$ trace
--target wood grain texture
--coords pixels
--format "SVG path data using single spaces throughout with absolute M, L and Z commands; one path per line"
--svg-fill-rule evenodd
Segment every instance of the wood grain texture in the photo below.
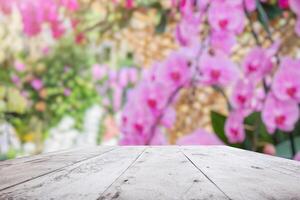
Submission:
M 0 162 L 0 199 L 96 199 L 100 200 L 115 199 L 133 200 L 138 199 L 185 199 L 232 199 L 236 200 L 243 199 L 252 199 L 256 200 L 265 199 L 300 199 L 300 163 L 293 161 L 224 146 L 185 146 L 181 147 L 175 146 L 147 147 L 140 146 L 138 147 L 103 147 L 59 152 L 9 161 Z
M 145 147 L 129 147 L 125 148 L 120 148 L 106 153 L 100 154 L 92 158 L 72 165 L 38 178 L 5 190 L 0 192 L 0 199 L 10 199 L 8 198 L 17 199 L 96 199 L 125 171 L 131 166 L 142 153 Z
M 186 156 L 200 169 L 205 173 L 207 177 L 226 193 L 231 199 L 300 199 L 300 179 L 296 176 L 284 173 L 283 172 L 283 168 L 288 165 L 298 168 L 300 166 L 297 162 L 256 153 L 248 153 L 247 151 L 234 149 L 229 147 L 220 146 L 218 147 L 181 147 Z M 274 170 L 276 164 L 276 168 L 282 168 L 282 171 Z M 291 173 L 290 169 L 285 172 Z M 299 175 L 300 171 L 294 173 Z M 250 157 L 249 154 L 253 154 Z
M 33 156 L 32 158 L 28 158 L 21 161 L 17 159 L 15 164 L 13 161 L 5 161 L 1 162 L 0 171 L 0 175 L 1 179 L 0 184 L 0 191 L 5 189 L 25 182 L 52 172 L 53 171 L 58 170 L 64 167 L 68 166 L 86 159 L 89 159 L 100 154 L 107 152 L 111 150 L 116 147 L 100 147 L 102 148 L 82 149 L 71 151 L 41 156 Z
M 156 199 L 154 200 L 163 199 L 229 199 L 197 169 L 182 153 L 178 147 L 158 147 L 154 148 L 149 147 L 145 152 L 137 161 L 137 162 L 122 175 L 118 179 L 115 183 L 103 193 L 99 199 L 103 200 L 106 199 Z

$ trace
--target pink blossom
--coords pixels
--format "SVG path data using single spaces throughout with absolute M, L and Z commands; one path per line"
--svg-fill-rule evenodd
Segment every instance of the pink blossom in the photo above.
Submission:
M 201 58 L 199 64 L 201 78 L 201 82 L 206 85 L 216 85 L 223 86 L 227 85 L 233 81 L 237 78 L 238 78 L 238 73 L 236 65 L 223 53 L 217 51 L 213 53 L 213 55 L 210 53 L 205 53 Z
M 112 69 L 113 70 L 109 70 L 108 73 L 108 78 L 111 84 L 116 84 L 118 80 L 118 72 L 116 70 Z
M 265 145 L 264 145 L 263 149 L 263 153 L 266 154 L 274 156 L 276 155 L 276 149 L 274 145 L 273 144 L 269 144 L 269 143 Z
M 77 1 L 78 0 L 61 0 L 61 4 L 67 8 L 67 9 L 71 11 L 75 11 L 79 9 L 79 5 Z
M 191 45 L 198 39 L 199 35 L 199 26 L 198 28 L 199 23 L 191 23 L 183 21 L 177 25 L 175 32 L 175 37 L 178 43 L 182 46 L 189 46 Z
M 64 95 L 66 96 L 70 96 L 72 92 L 73 91 L 69 88 L 64 88 Z
M 300 36 L 300 18 L 299 16 L 296 22 L 295 29 L 296 34 L 299 36 Z
M 172 53 L 163 64 L 163 65 L 159 66 L 158 72 L 157 75 L 158 81 L 167 85 L 172 88 L 177 88 L 177 87 L 185 85 L 191 76 L 190 71 L 188 64 L 188 62 L 184 56 L 178 53 Z
M 123 88 L 119 86 L 115 85 L 113 88 L 113 107 L 114 111 L 118 111 L 121 107 L 122 103 Z
M 254 92 L 254 95 L 251 101 L 251 110 L 256 111 L 261 111 L 263 107 L 266 95 L 264 89 L 262 88 L 256 88 Z
M 298 0 L 289 0 L 289 5 L 292 11 L 294 11 L 297 16 L 297 21 L 295 26 L 295 30 L 298 36 L 300 36 L 300 1 Z
M 288 2 L 290 7 L 292 11 L 296 13 L 298 15 L 300 15 L 300 1 L 298 0 L 289 0 L 289 2 Z
M 167 140 L 165 136 L 161 131 L 157 130 L 152 138 L 150 142 L 150 145 L 166 145 L 168 144 Z
M 151 129 L 151 124 L 153 124 L 153 120 L 154 120 L 151 114 L 147 110 L 142 108 L 138 108 L 133 110 L 128 119 L 128 128 L 127 128 L 125 133 L 129 133 L 130 134 L 143 136 L 146 140 L 147 139 L 150 133 Z
M 294 157 L 293 159 L 297 161 L 300 161 L 300 151 L 298 152 L 297 153 Z
M 245 131 L 243 126 L 244 114 L 238 111 L 234 111 L 230 113 L 226 121 L 225 126 L 225 133 L 230 143 L 239 143 L 244 141 L 245 139 Z
M 233 47 L 236 43 L 236 38 L 234 34 L 229 32 L 225 32 L 213 31 L 211 35 L 211 43 L 212 47 L 213 47 L 222 51 L 227 54 L 229 54 L 231 51 Z
M 192 133 L 181 138 L 175 143 L 178 145 L 223 145 L 223 143 L 214 133 L 210 133 L 202 129 L 198 129 Z
M 197 0 L 197 7 L 199 8 L 200 12 L 205 10 L 211 1 L 212 0 Z
M 61 37 L 65 32 L 65 29 L 61 23 L 62 22 L 56 21 L 52 21 L 50 24 L 51 29 L 53 38 L 57 39 Z
M 245 58 L 243 62 L 243 70 L 245 75 L 248 79 L 256 81 L 260 81 L 266 74 L 270 72 L 273 66 L 271 59 L 266 50 L 263 49 L 259 47 L 255 47 L 257 48 L 253 48 Z
M 151 82 L 158 81 L 158 80 L 161 75 L 159 71 L 161 71 L 162 67 L 163 69 L 164 67 L 163 63 L 155 62 L 150 68 L 146 69 L 145 68 L 142 72 L 142 80 Z
M 181 46 L 189 46 L 193 44 L 198 41 L 199 37 L 200 25 L 201 19 L 202 17 L 200 13 L 194 11 L 193 6 L 194 8 L 194 5 L 192 1 L 186 1 L 186 2 L 183 8 L 181 9 L 182 13 L 182 18 L 180 22 L 178 24 L 175 31 L 175 36 L 178 42 Z
M 289 7 L 289 0 L 278 0 L 278 4 L 281 9 L 288 9 Z
M 118 76 L 118 84 L 122 87 L 126 87 L 129 83 L 129 70 L 126 68 L 124 68 L 120 70 Z
M 128 69 L 128 74 L 129 78 L 128 76 L 130 83 L 132 83 L 133 84 L 137 82 L 138 80 L 138 72 L 136 68 L 132 68 Z
M 128 9 L 132 9 L 134 6 L 134 0 L 125 0 L 125 7 Z
M 256 8 L 256 0 L 244 0 L 245 2 L 245 4 L 247 11 L 251 12 L 255 10 Z
M 5 14 L 10 14 L 13 6 L 14 0 L 0 0 L 0 11 L 1 11 Z
M 251 100 L 253 99 L 254 95 L 254 87 L 253 82 L 250 81 L 246 79 L 239 79 L 241 80 L 237 81 L 233 90 L 231 98 L 231 103 L 235 109 L 249 109 L 251 106 Z
M 229 3 L 224 3 L 217 1 L 216 2 L 211 4 L 209 11 L 208 16 L 209 23 L 213 29 L 213 30 L 218 31 L 223 31 L 227 32 L 228 31 L 234 33 L 240 33 L 243 31 L 245 24 L 245 16 L 242 8 L 230 5 Z
M 34 36 L 40 33 L 42 29 L 42 25 L 45 23 L 49 24 L 54 38 L 60 38 L 64 34 L 65 30 L 60 18 L 60 7 L 64 6 L 71 11 L 76 11 L 79 7 L 77 0 L 46 0 L 48 1 L 42 0 L 22 0 L 20 1 L 14 1 L 21 14 L 25 34 L 28 36 Z
M 36 78 L 32 80 L 31 83 L 32 88 L 38 91 L 39 90 L 43 88 L 43 83 L 41 79 Z
M 12 82 L 16 85 L 19 85 L 21 82 L 19 76 L 18 76 L 15 74 L 14 73 L 11 77 Z
M 23 72 L 25 69 L 25 64 L 20 61 L 16 61 L 14 64 L 15 69 L 20 72 Z
M 26 34 L 29 36 L 33 36 L 38 34 L 41 30 L 41 25 L 44 19 L 43 13 L 43 9 L 39 9 L 40 7 L 40 1 L 27 1 L 29 0 L 22 2 L 19 7 L 20 7 L 20 10 L 22 17 L 24 29 L 25 34 Z
M 44 56 L 47 56 L 49 54 L 50 50 L 51 49 L 47 46 L 46 46 L 42 48 L 42 52 Z
M 176 120 L 176 110 L 175 112 L 174 108 L 170 108 L 172 107 L 169 108 L 165 110 L 164 111 L 163 116 L 160 123 L 162 123 L 160 124 L 167 128 L 172 128 L 172 127 Z
M 300 61 L 298 60 L 293 60 L 289 58 L 286 58 L 282 60 L 280 68 L 275 75 L 273 82 L 272 89 L 276 97 L 282 101 L 293 100 L 297 102 L 300 102 Z
M 199 54 L 201 47 L 202 49 L 201 45 L 202 46 L 199 41 L 196 41 L 192 43 L 188 46 L 182 46 L 179 50 L 178 48 L 178 53 L 179 53 L 187 59 L 190 60 L 194 60 Z
M 149 109 L 143 105 L 136 105 L 133 107 L 132 103 L 136 104 L 134 103 L 136 102 L 131 102 L 125 106 L 123 113 L 121 130 L 124 135 L 130 135 L 130 137 L 134 137 L 138 139 L 137 144 L 145 144 L 145 142 L 150 139 L 149 138 L 151 132 L 151 128 L 154 122 L 154 118 Z
M 284 131 L 290 131 L 294 129 L 295 124 L 299 118 L 299 109 L 297 103 L 292 101 L 282 101 L 278 99 L 270 92 L 267 97 L 264 107 L 262 111 L 262 118 L 264 123 L 265 123 L 269 133 L 273 133 L 277 128 Z
M 94 80 L 99 80 L 103 79 L 107 72 L 107 70 L 106 66 L 102 65 L 95 64 L 94 66 L 93 64 L 92 71 L 92 75 Z
M 86 37 L 84 33 L 83 32 L 79 32 L 81 33 L 76 34 L 75 39 L 76 44 L 82 44 L 84 41 Z
M 155 83 L 144 82 L 143 83 L 139 85 L 136 89 L 137 94 L 135 98 L 139 101 L 141 102 L 150 110 L 156 115 L 159 114 L 166 105 L 168 96 L 169 94 L 168 90 L 160 83 L 154 82 Z

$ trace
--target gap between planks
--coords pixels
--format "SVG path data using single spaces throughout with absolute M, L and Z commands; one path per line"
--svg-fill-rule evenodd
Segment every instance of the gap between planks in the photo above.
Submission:
M 188 156 L 182 151 L 181 147 L 179 147 L 180 151 L 189 162 L 201 173 L 214 185 L 217 189 L 221 192 L 230 200 L 232 200 L 217 184 L 211 179 L 210 179 L 208 175 L 203 172 Z
M 103 194 L 105 194 L 105 193 L 118 179 L 124 174 L 125 174 L 126 171 L 133 166 L 136 162 L 144 153 L 148 147 L 145 147 L 142 151 L 133 161 L 118 177 L 101 193 L 99 198 L 96 199 L 98 200 L 102 200 L 103 198 Z
M 58 168 L 53 170 L 36 176 L 17 183 L 11 185 L 0 189 L 0 192 L 2 192 L 10 188 L 23 184 L 32 180 L 38 179 L 39 178 L 50 174 L 61 170 L 65 168 L 69 167 L 78 163 L 82 162 L 98 157 L 103 156 L 103 155 L 112 151 L 118 148 L 111 148 L 106 151 L 102 152 L 101 151 L 99 155 L 95 155 L 81 160 L 75 161 L 73 163 L 65 165 L 65 166 Z

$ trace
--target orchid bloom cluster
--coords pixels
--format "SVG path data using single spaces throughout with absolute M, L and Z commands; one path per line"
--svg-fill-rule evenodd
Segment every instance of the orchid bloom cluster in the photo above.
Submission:
M 121 130 L 123 134 L 120 143 L 124 145 L 135 145 L 166 144 L 167 142 L 162 131 L 164 127 L 171 128 L 176 118 L 176 112 L 171 106 L 176 100 L 180 89 L 193 87 L 210 86 L 220 91 L 231 91 L 228 100 L 230 112 L 225 124 L 225 132 L 229 143 L 242 143 L 245 139 L 244 118 L 254 112 L 261 112 L 263 122 L 271 135 L 277 129 L 287 132 L 292 131 L 299 118 L 300 86 L 300 61 L 288 57 L 279 58 L 277 54 L 280 47 L 280 42 L 274 42 L 268 49 L 257 45 L 250 50 L 241 63 L 234 63 L 230 57 L 238 35 L 243 33 L 247 20 L 246 14 L 256 10 L 257 3 L 266 1 L 244 0 L 172 0 L 172 5 L 180 9 L 181 19 L 175 31 L 175 37 L 181 48 L 170 54 L 164 61 L 155 64 L 145 71 L 138 85 L 128 93 L 128 100 L 123 111 Z M 221 142 L 215 138 L 205 137 L 206 131 L 198 130 L 182 139 L 177 144 L 202 144 L 194 140 L 201 138 L 205 141 L 203 144 L 220 144 Z M 291 8 L 298 16 L 300 8 L 299 0 L 279 0 L 279 6 L 284 9 Z M 209 31 L 208 35 L 199 37 L 201 27 L 208 24 Z
M 65 29 L 61 15 L 60 9 L 63 8 L 71 12 L 75 11 L 79 9 L 79 5 L 77 0 L 46 0 L 48 1 L 42 0 L 0 0 L 0 9 L 4 14 L 9 15 L 15 7 L 20 13 L 22 18 L 24 33 L 28 36 L 34 36 L 40 33 L 42 29 L 43 24 L 48 24 L 51 29 L 52 34 L 55 39 L 59 38 L 65 33 Z
M 122 106 L 124 100 L 123 96 L 124 91 L 132 85 L 136 84 L 139 74 L 137 68 L 131 67 L 123 67 L 117 70 L 116 69 L 112 69 L 106 65 L 102 65 L 96 64 L 92 66 L 92 75 L 93 79 L 96 83 L 96 88 L 99 94 L 104 97 L 102 102 L 104 106 L 110 108 L 114 112 L 118 112 Z

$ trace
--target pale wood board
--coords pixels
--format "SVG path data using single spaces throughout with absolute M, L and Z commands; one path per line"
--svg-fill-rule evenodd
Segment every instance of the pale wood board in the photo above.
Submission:
M 138 146 L 134 147 L 102 147 L 58 152 L 8 161 L 0 162 L 0 199 L 96 199 L 100 200 L 109 199 L 122 199 L 126 200 L 145 199 L 185 199 L 232 199 L 236 200 L 243 199 L 300 199 L 300 166 L 298 162 L 224 146 L 171 146 L 149 147 Z
M 0 191 L 13 186 L 30 180 L 46 174 L 72 164 L 79 162 L 83 160 L 88 159 L 103 153 L 110 151 L 116 147 L 110 147 L 106 146 L 108 147 L 94 148 L 82 150 L 68 151 L 63 153 L 53 154 L 42 156 L 35 156 L 31 159 L 27 159 L 23 162 L 19 162 L 17 159 L 15 164 L 11 161 L 5 161 L 1 162 L 0 171 Z M 10 165 L 5 165 L 6 162 Z
M 18 185 L 0 192 L 0 199 L 6 199 L 10 198 L 15 199 L 97 199 L 126 169 L 131 166 L 142 153 L 146 147 L 128 147 L 126 148 L 121 148 L 105 153 L 84 161 L 72 165 L 33 180 L 27 182 L 21 185 Z
M 198 170 L 183 154 L 178 147 L 150 147 L 145 152 L 137 161 L 134 165 L 127 170 L 123 175 L 119 177 L 117 181 L 112 184 L 112 186 L 101 195 L 100 200 L 109 199 L 126 199 L 130 200 L 139 199 L 152 199 L 156 200 L 173 199 L 228 199 L 225 195 Z
M 272 164 L 272 159 L 279 160 L 282 162 L 274 162 L 273 165 L 281 165 L 276 168 L 286 166 L 286 164 L 293 165 L 299 168 L 299 163 L 298 162 L 279 158 L 267 156 L 262 154 L 254 153 L 249 157 L 249 153 L 247 151 L 239 150 L 233 150 L 232 148 L 224 146 L 215 147 L 211 146 L 212 147 L 181 147 L 186 156 L 213 182 L 232 199 L 300 199 L 300 179 L 296 176 L 280 172 L 269 168 Z M 268 161 L 264 163 L 264 159 Z M 288 169 L 287 172 L 291 172 Z

